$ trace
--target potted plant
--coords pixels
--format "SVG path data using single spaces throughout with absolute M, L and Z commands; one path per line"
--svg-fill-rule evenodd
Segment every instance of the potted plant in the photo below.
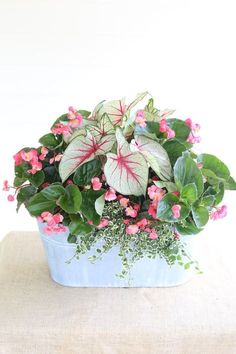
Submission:
M 175 111 L 167 110 L 161 111 L 154 106 L 153 98 L 147 99 L 148 92 L 139 94 L 131 103 L 126 103 L 124 99 L 101 103 L 91 112 L 70 107 L 68 113 L 62 115 L 53 124 L 50 132 L 39 139 L 40 146 L 36 148 L 25 147 L 14 155 L 15 165 L 15 179 L 12 187 L 4 181 L 4 190 L 14 189 L 14 194 L 8 194 L 8 201 L 17 200 L 17 212 L 23 203 L 30 215 L 37 218 L 40 232 L 46 252 L 52 278 L 63 285 L 76 286 L 169 286 L 183 283 L 190 277 L 192 268 L 198 268 L 197 264 L 191 257 L 191 246 L 210 219 L 217 219 L 226 216 L 226 205 L 220 205 L 226 189 L 236 190 L 236 185 L 226 165 L 212 154 L 196 154 L 192 149 L 194 144 L 200 141 L 198 134 L 199 126 L 189 118 L 184 121 L 176 118 L 169 118 Z

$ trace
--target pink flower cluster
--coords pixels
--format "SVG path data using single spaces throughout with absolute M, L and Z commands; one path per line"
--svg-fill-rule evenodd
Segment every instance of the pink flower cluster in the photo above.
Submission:
M 223 218 L 227 215 L 227 207 L 228 206 L 224 205 L 223 206 L 215 208 L 215 211 L 211 212 L 210 217 L 213 220 L 217 220 Z
M 199 143 L 201 141 L 201 137 L 197 135 L 200 129 L 200 125 L 197 123 L 193 123 L 190 117 L 185 120 L 186 125 L 188 125 L 191 129 L 191 131 L 188 137 L 187 142 L 188 142 L 192 144 Z
M 64 137 L 68 137 L 72 132 L 71 128 L 77 128 L 82 125 L 83 121 L 83 117 L 82 116 L 75 108 L 71 107 L 69 107 L 67 116 L 69 120 L 68 124 L 64 124 L 60 122 L 56 123 L 52 129 L 51 130 L 53 134 L 58 135 L 63 135 Z
M 3 181 L 3 186 L 2 190 L 5 191 L 9 191 L 11 187 L 9 186 L 9 182 L 6 180 Z M 7 196 L 7 200 L 10 202 L 13 202 L 15 199 L 14 195 L 10 194 Z
M 153 228 L 148 227 L 148 226 L 150 222 L 145 218 L 144 218 L 134 223 L 136 224 L 131 224 L 129 225 L 129 220 L 124 220 L 124 223 L 128 225 L 126 228 L 126 233 L 130 235 L 135 234 L 141 229 L 142 230 L 143 230 L 149 234 L 149 238 L 154 240 L 158 238 L 158 235 L 155 229 Z
M 166 118 L 162 118 L 164 119 L 161 119 L 160 123 L 160 127 L 159 128 L 160 132 L 168 134 L 167 135 L 167 139 L 170 139 L 175 137 L 175 131 L 170 128 L 167 124 Z
M 78 112 L 74 107 L 70 106 L 68 109 L 69 112 L 68 112 L 67 116 L 69 120 L 69 126 L 71 126 L 73 128 L 78 128 L 83 122 L 83 118 L 81 114 L 79 113 Z
M 39 160 L 37 150 L 33 149 L 27 152 L 23 150 L 13 156 L 13 157 L 15 161 L 15 165 L 17 166 L 21 165 L 24 161 L 29 163 L 30 165 L 31 163 L 31 169 L 30 169 L 26 172 L 33 174 L 34 174 L 41 170 L 42 168 L 42 164 Z M 43 155 L 44 156 L 45 151 L 44 149 L 44 153 L 41 153 L 41 159 Z
M 136 113 L 135 122 L 136 123 L 142 128 L 145 128 L 147 124 L 146 125 L 146 120 L 144 111 L 140 110 Z
M 41 215 L 36 218 L 39 220 L 37 221 L 46 223 L 46 225 L 43 229 L 43 232 L 48 235 L 49 235 L 62 232 L 66 232 L 67 230 L 65 226 L 61 224 L 60 224 L 63 220 L 63 216 L 59 213 L 53 215 L 53 214 L 47 211 L 41 213 Z
M 163 197 L 165 195 L 165 191 L 161 188 L 160 188 L 155 185 L 153 185 L 148 188 L 148 193 L 149 197 L 151 200 L 151 202 L 149 206 L 148 213 L 151 216 L 155 219 L 156 219 L 156 216 L 158 203 Z

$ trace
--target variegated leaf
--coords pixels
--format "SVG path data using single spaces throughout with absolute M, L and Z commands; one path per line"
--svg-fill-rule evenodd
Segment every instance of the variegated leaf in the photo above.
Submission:
M 148 181 L 148 167 L 146 162 L 142 154 L 138 153 L 132 153 L 129 145 L 119 128 L 117 128 L 116 133 L 117 143 L 118 141 L 117 155 L 111 153 L 107 154 L 107 161 L 104 167 L 104 172 L 106 177 L 107 183 L 117 191 L 125 195 L 133 195 L 137 196 L 146 194 L 146 190 Z
M 135 138 L 137 145 L 138 149 L 148 162 L 150 166 L 157 174 L 162 180 L 167 181 L 171 180 L 172 174 L 172 170 L 170 161 L 167 153 L 165 150 L 158 142 L 151 139 L 145 136 L 139 135 L 135 136 Z

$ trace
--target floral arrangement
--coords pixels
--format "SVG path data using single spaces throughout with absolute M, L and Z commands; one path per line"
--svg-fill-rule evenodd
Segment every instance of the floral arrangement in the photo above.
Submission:
M 8 201 L 17 200 L 17 212 L 23 203 L 30 214 L 44 224 L 44 233 L 49 235 L 68 231 L 68 242 L 76 244 L 76 258 L 87 251 L 100 240 L 102 245 L 89 260 L 94 261 L 114 247 L 118 245 L 123 267 L 120 276 L 127 275 L 133 263 L 143 257 L 164 257 L 169 265 L 177 262 L 187 268 L 194 263 L 190 258 L 187 263 L 182 260 L 187 257 L 181 235 L 199 234 L 210 218 L 214 220 L 226 216 L 226 206 L 221 204 L 226 189 L 236 189 L 236 185 L 226 165 L 215 156 L 208 154 L 196 155 L 192 149 L 195 143 L 200 143 L 199 131 L 200 127 L 189 118 L 184 121 L 176 118 L 170 118 L 175 111 L 169 110 L 162 111 L 154 107 L 154 100 L 146 92 L 139 94 L 131 103 L 126 103 L 124 99 L 99 103 L 92 112 L 69 107 L 69 111 L 58 118 L 53 124 L 50 132 L 39 139 L 40 146 L 36 148 L 25 147 L 14 155 L 15 165 L 15 177 L 13 186 L 9 185 L 8 181 L 4 181 L 4 191 L 13 189 L 14 193 L 8 195 Z M 146 99 L 146 104 L 141 103 Z

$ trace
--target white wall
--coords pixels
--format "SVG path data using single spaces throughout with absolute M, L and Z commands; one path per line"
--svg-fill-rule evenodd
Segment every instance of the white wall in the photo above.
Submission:
M 234 1 L 202 0 L 80 0 L 76 1 L 48 0 L 0 0 L 0 125 L 1 129 L 0 154 L 0 181 L 13 175 L 13 163 L 12 154 L 23 146 L 37 144 L 37 139 L 49 130 L 52 121 L 71 105 L 86 109 L 92 109 L 95 104 L 103 99 L 115 99 L 126 95 L 130 96 L 147 89 L 155 96 L 157 105 L 163 108 L 176 108 L 179 117 L 185 118 L 190 117 L 202 125 L 202 141 L 201 150 L 218 155 L 231 167 L 232 174 L 236 176 L 235 149 L 235 93 L 236 73 L 235 34 L 236 30 Z M 6 194 L 0 191 L 0 210 L 1 230 L 0 239 L 7 232 L 13 229 L 36 229 L 36 225 L 23 209 L 17 216 L 15 212 L 15 205 L 6 201 Z M 229 209 L 228 219 L 219 221 L 207 229 L 212 233 L 220 233 L 226 237 L 227 232 L 232 232 L 235 226 L 236 194 L 232 194 L 226 198 Z

